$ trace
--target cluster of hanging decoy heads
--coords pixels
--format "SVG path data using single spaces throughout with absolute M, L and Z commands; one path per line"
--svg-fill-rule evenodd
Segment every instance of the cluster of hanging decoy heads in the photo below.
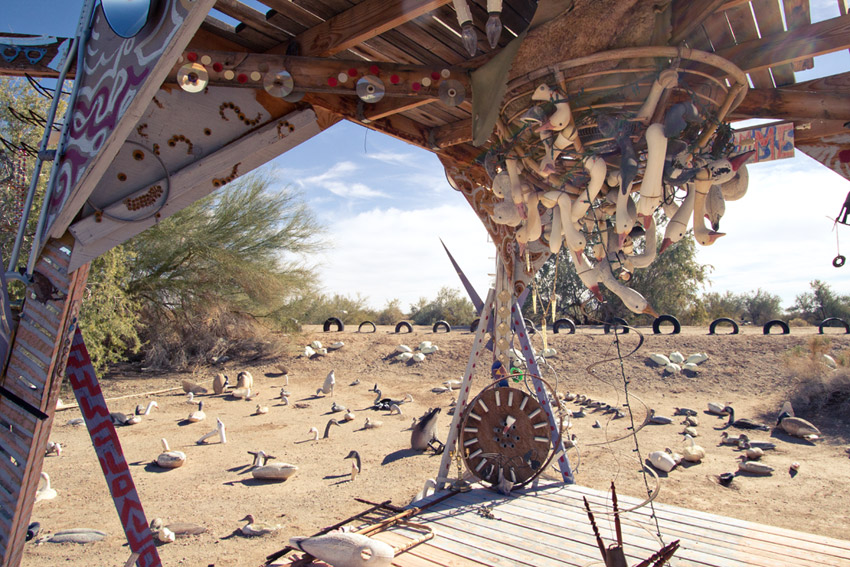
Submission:
M 483 158 L 496 201 L 485 209 L 494 223 L 515 227 L 514 237 L 522 258 L 531 242 L 539 241 L 554 255 L 566 246 L 584 285 L 601 301 L 600 283 L 617 295 L 632 312 L 656 314 L 643 296 L 625 285 L 636 269 L 649 267 L 658 254 L 685 237 L 690 225 L 697 243 L 708 247 L 725 233 L 718 232 L 726 201 L 739 200 L 746 192 L 748 180 L 745 163 L 754 152 L 732 156 L 732 131 L 728 124 L 719 123 L 713 110 L 701 109 L 690 99 L 666 107 L 659 102 L 679 83 L 679 72 L 675 67 L 662 70 L 653 81 L 647 97 L 636 112 L 624 106 L 600 105 L 599 109 L 585 106 L 579 114 L 571 110 L 571 97 L 558 87 L 544 82 L 535 87 L 523 112 L 515 107 L 497 123 L 498 140 Z M 662 210 L 667 221 L 660 248 L 656 237 L 656 214 Z M 644 247 L 635 247 L 634 239 L 645 235 Z

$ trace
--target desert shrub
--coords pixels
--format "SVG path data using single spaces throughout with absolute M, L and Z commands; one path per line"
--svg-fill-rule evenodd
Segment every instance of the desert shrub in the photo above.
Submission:
M 406 318 L 400 307 L 400 299 L 391 299 L 386 305 L 375 317 L 374 322 L 379 325 L 393 325 Z
M 804 319 L 799 317 L 795 317 L 788 321 L 789 326 L 794 327 L 804 327 L 809 326 L 809 323 Z
M 825 413 L 846 419 L 850 414 L 850 369 L 845 367 L 837 370 L 815 376 L 807 376 L 799 378 L 789 394 L 789 398 L 797 414 L 804 416 Z
M 143 365 L 154 370 L 194 370 L 226 355 L 233 359 L 246 360 L 277 356 L 283 352 L 284 344 L 267 326 L 248 314 L 231 311 L 226 303 L 210 298 L 203 307 L 195 306 L 191 311 L 191 316 L 180 312 L 157 309 L 144 311 L 142 316 L 148 322 L 143 337 L 148 343 Z
M 440 289 L 435 299 L 429 302 L 426 298 L 421 298 L 417 304 L 411 305 L 411 317 L 416 325 L 431 325 L 439 320 L 444 320 L 451 324 L 464 324 L 471 321 L 477 316 L 472 302 L 462 296 L 459 290 L 445 287 Z

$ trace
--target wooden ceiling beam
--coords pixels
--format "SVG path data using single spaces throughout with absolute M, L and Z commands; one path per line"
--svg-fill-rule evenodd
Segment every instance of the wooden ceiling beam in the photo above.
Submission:
M 238 0 L 217 0 L 213 8 L 220 12 L 239 21 L 243 24 L 256 30 L 278 41 L 287 41 L 290 37 L 290 35 L 268 22 L 265 14 L 246 5 Z M 237 27 L 237 34 L 240 27 Z
M 438 127 L 433 130 L 431 136 L 436 147 L 445 148 L 456 145 L 471 142 L 473 138 L 472 133 L 472 118 L 461 120 Z
M 795 122 L 795 145 L 804 144 L 820 143 L 822 138 L 838 134 L 848 134 L 850 131 L 844 126 L 845 122 L 840 120 L 813 120 L 802 122 Z
M 804 92 L 783 88 L 778 89 L 750 89 L 745 98 L 732 114 L 736 116 L 761 117 L 791 120 L 809 120 L 813 119 L 834 120 L 850 120 L 850 105 L 848 101 L 850 97 L 850 89 L 828 93 L 824 92 Z
M 444 148 L 438 148 L 432 145 L 430 129 L 426 126 L 401 115 L 397 114 L 378 120 L 364 122 L 359 115 L 357 101 L 349 97 L 345 97 L 329 94 L 310 93 L 305 96 L 304 101 L 342 116 L 348 120 L 362 125 L 370 129 L 383 133 L 432 152 L 450 157 L 465 163 L 472 163 L 481 154 L 481 150 L 465 144 L 456 145 Z
M 727 9 L 721 7 L 731 3 L 726 0 L 674 0 L 672 7 L 672 27 L 671 38 L 667 44 L 676 45 L 683 41 L 695 30 L 710 16 L 714 13 L 722 9 Z
M 300 46 L 302 56 L 327 57 L 346 50 L 433 10 L 449 2 L 449 0 L 365 0 L 349 9 L 298 35 L 295 40 Z M 285 43 L 269 49 L 268 53 L 285 54 L 287 47 Z
M 746 72 L 751 72 L 794 61 L 850 48 L 850 15 L 845 15 L 808 25 L 760 39 L 748 41 L 716 51 L 718 55 L 732 62 Z

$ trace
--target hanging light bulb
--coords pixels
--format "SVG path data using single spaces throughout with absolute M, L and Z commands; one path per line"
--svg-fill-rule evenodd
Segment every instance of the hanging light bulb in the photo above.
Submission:
M 472 22 L 472 17 L 470 9 L 465 0 L 453 0 L 453 5 L 457 15 L 458 22 L 461 28 L 461 33 L 463 44 L 467 51 L 471 57 L 475 55 L 477 48 L 477 34 Z
M 492 49 L 496 48 L 502 32 L 503 27 L 500 18 L 502 7 L 502 0 L 488 0 L 487 5 L 489 16 L 486 26 L 487 41 Z

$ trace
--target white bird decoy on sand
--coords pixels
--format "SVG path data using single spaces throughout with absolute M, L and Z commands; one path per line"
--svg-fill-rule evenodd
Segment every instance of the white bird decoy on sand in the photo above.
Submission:
M 390 545 L 381 541 L 375 540 L 361 534 L 342 532 L 338 531 L 314 537 L 292 537 L 289 541 L 291 546 L 335 567 L 385 567 L 391 565 L 395 552 Z
M 335 375 L 334 370 L 331 370 L 328 375 L 327 375 L 321 388 L 317 389 L 316 394 L 333 395 L 335 383 Z
M 362 467 L 360 455 L 356 450 L 352 450 L 344 459 L 353 459 L 351 467 L 351 480 L 354 481 L 359 473 L 362 471 Z
M 705 458 L 706 452 L 704 448 L 696 444 L 693 438 L 689 435 L 685 435 L 685 440 L 686 444 L 683 450 L 683 459 L 690 462 L 701 462 L 702 459 Z
M 186 456 L 184 452 L 170 450 L 167 440 L 162 437 L 161 442 L 164 450 L 156 459 L 156 464 L 163 468 L 172 469 L 180 467 L 186 462 Z
M 137 405 L 135 411 L 136 415 L 140 415 L 145 416 L 149 415 L 153 408 L 159 408 L 158 404 L 154 399 L 148 402 L 147 406 L 140 404 Z
M 188 422 L 194 423 L 202 421 L 206 418 L 205 412 L 203 410 L 204 401 L 200 401 L 198 404 L 198 409 L 190 413 L 187 419 Z
M 57 491 L 51 487 L 50 478 L 46 472 L 41 472 L 41 477 L 44 481 L 44 485 L 37 489 L 35 497 L 35 502 L 54 499 L 57 497 Z
M 215 429 L 200 438 L 195 444 L 205 444 L 206 440 L 215 436 L 218 435 L 222 444 L 226 444 L 226 430 L 224 425 L 220 418 L 216 419 L 217 424 Z
M 256 522 L 253 515 L 250 514 L 239 520 L 248 522 L 243 526 L 239 530 L 242 535 L 248 537 L 254 537 L 269 534 L 278 531 L 282 526 L 278 524 L 268 524 Z
M 312 426 L 308 432 L 309 433 L 313 435 L 312 441 L 318 441 L 319 437 L 319 432 L 317 428 Z

